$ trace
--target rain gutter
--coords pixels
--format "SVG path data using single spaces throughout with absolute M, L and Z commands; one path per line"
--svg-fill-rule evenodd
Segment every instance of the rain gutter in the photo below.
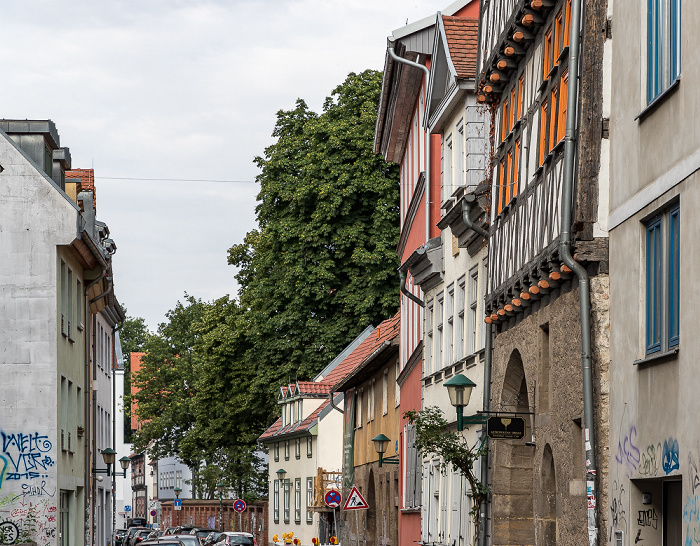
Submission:
M 584 421 L 585 452 L 586 462 L 586 480 L 588 503 L 588 524 L 589 546 L 598 545 L 597 510 L 597 479 L 592 362 L 590 310 L 590 282 L 588 274 L 583 266 L 574 260 L 571 250 L 572 240 L 573 194 L 576 145 L 576 132 L 578 104 L 579 66 L 581 26 L 581 1 L 573 1 L 572 6 L 570 44 L 569 73 L 570 80 L 573 84 L 568 86 L 567 99 L 567 113 L 564 155 L 564 175 L 562 193 L 561 233 L 559 247 L 560 258 L 577 276 L 579 283 L 579 305 L 580 309 Z

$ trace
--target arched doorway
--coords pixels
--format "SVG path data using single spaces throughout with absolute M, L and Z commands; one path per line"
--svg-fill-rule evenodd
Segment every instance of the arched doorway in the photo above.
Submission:
M 556 480 L 553 456 L 551 447 L 548 443 L 544 449 L 541 472 L 541 479 L 542 493 L 539 500 L 538 515 L 538 544 L 545 546 L 556 546 L 557 540 L 557 519 L 556 515 L 557 509 L 556 486 Z
M 376 500 L 375 479 L 373 471 L 370 469 L 368 481 L 366 501 L 369 507 L 366 511 L 366 535 L 365 546 L 378 546 L 377 535 L 377 507 Z
M 513 412 L 522 412 L 525 419 L 525 437 L 520 440 L 496 440 L 492 442 L 494 457 L 492 461 L 493 475 L 492 481 L 493 497 L 493 546 L 515 544 L 526 546 L 535 544 L 533 499 L 534 447 L 525 443 L 532 438 L 532 424 L 528 386 L 520 353 L 516 349 L 511 355 L 504 375 L 500 401 L 492 407 L 494 411 Z

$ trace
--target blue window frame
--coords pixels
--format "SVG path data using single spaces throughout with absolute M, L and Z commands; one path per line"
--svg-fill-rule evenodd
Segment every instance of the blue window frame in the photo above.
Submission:
M 681 0 L 647 0 L 647 103 L 651 102 L 661 94 L 679 77 L 681 65 L 680 58 L 681 10 Z
M 650 355 L 679 346 L 679 303 L 680 255 L 680 206 L 676 203 L 649 220 L 645 225 L 646 239 L 646 284 L 645 288 L 646 312 L 646 327 L 645 354 Z

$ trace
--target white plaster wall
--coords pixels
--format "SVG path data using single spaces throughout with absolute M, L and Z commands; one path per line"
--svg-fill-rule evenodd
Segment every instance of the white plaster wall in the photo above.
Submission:
M 119 369 L 114 372 L 116 412 L 115 417 L 115 446 L 114 448 L 117 452 L 117 459 L 131 455 L 132 445 L 124 442 L 124 369 Z M 116 520 L 115 529 L 121 529 L 126 528 L 126 519 L 128 516 L 124 510 L 125 505 L 130 504 L 132 496 L 131 483 L 131 466 L 126 472 L 126 477 L 117 476 L 115 479 L 115 498 Z
M 0 275 L 0 366 L 4 372 L 0 387 L 0 434 L 3 440 L 0 455 L 0 502 L 9 516 L 2 519 L 20 527 L 25 524 L 22 507 L 31 502 L 37 512 L 37 541 L 41 546 L 55 545 L 57 541 L 58 473 L 58 452 L 60 448 L 57 413 L 58 398 L 57 377 L 57 245 L 68 245 L 76 236 L 77 210 L 64 194 L 36 169 L 28 158 L 14 146 L 4 133 L 0 132 L 0 163 L 4 170 L 0 175 Z

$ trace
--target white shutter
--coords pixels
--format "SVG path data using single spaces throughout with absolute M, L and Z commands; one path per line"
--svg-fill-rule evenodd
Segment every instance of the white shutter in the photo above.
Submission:
M 464 543 L 461 536 L 461 518 L 463 513 L 461 509 L 462 483 L 463 481 L 461 475 L 456 469 L 452 468 L 451 476 L 452 488 L 451 495 L 450 534 L 448 544 L 451 546 L 462 546 Z

